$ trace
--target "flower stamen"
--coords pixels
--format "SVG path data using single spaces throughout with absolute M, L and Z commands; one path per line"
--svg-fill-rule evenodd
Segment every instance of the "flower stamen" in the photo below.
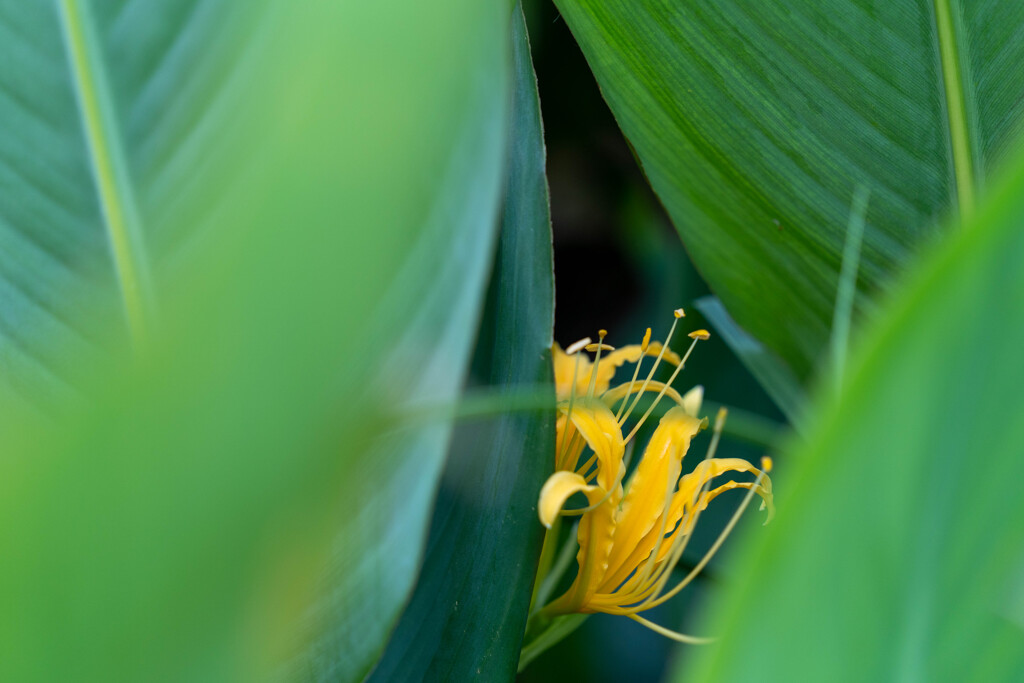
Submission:
M 590 337 L 585 337 L 569 346 L 566 350 L 566 355 L 571 356 L 575 356 L 573 376 L 571 385 L 572 389 L 569 396 L 568 407 L 566 417 L 566 428 L 563 430 L 561 442 L 559 445 L 556 460 L 556 470 L 565 469 L 563 460 L 564 461 L 571 450 L 567 451 L 565 443 L 571 422 L 569 417 L 572 413 L 575 396 L 575 389 L 578 378 L 579 366 L 580 358 L 579 351 L 591 343 Z
M 682 555 L 691 537 L 687 530 L 694 527 L 698 517 L 694 516 L 692 524 L 684 516 L 679 520 L 668 562 L 659 567 L 652 580 L 646 575 L 636 588 L 617 601 L 621 606 L 641 602 L 638 606 L 621 608 L 621 614 L 633 614 L 649 607 L 645 603 L 663 587 Z M 722 406 L 716 416 L 712 437 L 704 459 L 705 463 L 713 459 L 719 443 L 728 411 Z M 672 498 L 668 494 L 663 515 L 662 531 L 652 552 L 645 563 L 645 571 L 649 574 L 649 569 L 658 559 L 661 542 L 665 534 L 665 527 Z M 697 492 L 691 502 L 691 508 L 710 486 L 710 478 Z
M 702 558 L 684 578 L 670 590 L 661 595 L 656 599 L 649 601 L 645 609 L 649 609 L 659 605 L 670 599 L 687 586 L 700 573 L 713 557 L 733 530 L 760 486 L 770 468 L 771 463 L 770 458 L 762 458 L 762 469 L 749 489 L 740 505 L 733 514 L 728 523 L 719 535 L 715 542 L 709 549 Z
M 622 401 L 616 414 L 616 420 L 622 425 L 622 414 L 628 401 L 628 397 L 632 395 L 635 384 L 638 377 L 640 368 L 648 350 L 650 342 L 652 331 L 649 326 L 646 331 L 640 346 L 641 351 L 639 359 L 635 365 L 634 372 L 627 391 L 625 395 L 625 400 Z
M 677 536 L 670 551 L 669 560 L 663 564 L 659 571 L 657 580 L 649 586 L 652 590 L 645 590 L 643 595 L 638 595 L 636 599 L 644 601 L 639 605 L 628 609 L 634 613 L 653 607 L 653 599 L 664 587 L 682 556 L 693 534 L 687 531 L 695 527 L 700 515 L 700 508 L 696 509 L 691 521 L 686 519 L 684 507 L 684 513 L 678 524 Z M 713 459 L 718 447 L 727 417 L 727 411 L 726 407 L 720 407 L 716 416 L 711 439 L 703 462 L 706 463 Z M 696 491 L 691 501 L 691 511 L 710 487 L 711 477 Z M 657 547 L 651 557 L 657 559 Z
M 576 354 L 588 345 L 592 343 L 592 339 L 589 337 L 585 337 L 569 346 L 565 351 L 565 354 L 571 356 Z
M 682 371 L 698 340 L 708 339 L 710 335 L 705 330 L 698 330 L 702 335 L 698 336 L 694 336 L 695 332 L 689 335 L 693 340 L 687 351 L 658 395 L 647 410 L 634 427 L 626 438 L 627 443 L 639 430 L 660 401 L 677 376 Z M 643 386 L 637 396 L 637 402 L 644 389 Z M 665 345 L 667 348 L 668 342 L 666 339 Z M 653 368 L 651 373 L 653 376 Z
M 715 642 L 715 638 L 691 636 L 668 629 L 635 614 L 628 614 L 626 616 L 653 631 L 670 639 L 686 644 L 703 645 Z
M 676 328 L 679 319 L 685 315 L 682 308 L 674 310 L 674 319 L 669 332 L 647 376 L 626 412 L 618 420 L 620 427 L 627 420 L 645 392 L 647 386 L 652 379 L 660 363 L 669 347 L 670 342 Z M 624 403 L 630 401 L 627 393 Z M 642 361 L 643 355 L 638 362 Z M 680 366 L 677 365 L 677 372 Z
M 598 334 L 599 340 L 596 345 L 588 345 L 586 350 L 590 351 L 592 346 L 596 346 L 596 355 L 594 364 L 591 370 L 591 376 L 587 393 L 588 399 L 593 397 L 596 384 L 601 357 L 601 351 L 604 349 L 614 350 L 613 348 L 603 344 L 603 340 L 607 335 L 607 330 L 601 329 Z

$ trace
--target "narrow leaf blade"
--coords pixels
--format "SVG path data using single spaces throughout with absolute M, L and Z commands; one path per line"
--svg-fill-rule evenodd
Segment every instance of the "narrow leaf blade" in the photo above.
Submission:
M 553 463 L 553 411 L 513 413 L 460 426 L 456 432 L 435 509 L 424 563 L 414 595 L 370 681 L 421 680 L 510 680 L 516 670 L 543 529 L 536 517 L 537 494 Z M 508 139 L 508 171 L 501 234 L 484 317 L 477 343 L 473 376 L 477 384 L 505 393 L 552 383 L 551 351 L 553 318 L 552 250 L 542 130 L 536 84 L 521 8 L 516 7 L 512 19 L 514 70 L 512 122 Z

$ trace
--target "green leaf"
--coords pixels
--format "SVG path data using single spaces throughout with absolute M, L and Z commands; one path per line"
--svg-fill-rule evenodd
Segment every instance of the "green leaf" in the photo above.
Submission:
M 143 130 L 157 120 L 178 120 L 176 138 L 119 130 L 145 231 L 162 225 L 163 239 L 183 242 L 152 277 L 161 306 L 135 356 L 126 349 L 124 327 L 106 329 L 107 289 L 90 290 L 66 269 L 39 270 L 37 281 L 56 297 L 77 292 L 81 319 L 95 323 L 100 359 L 30 321 L 44 311 L 0 304 L 5 322 L 15 313 L 28 349 L 41 339 L 68 362 L 67 375 L 89 400 L 56 400 L 52 418 L 38 418 L 12 391 L 0 393 L 0 681 L 254 681 L 317 667 L 341 681 L 361 680 L 379 655 L 413 586 L 451 424 L 409 426 L 402 418 L 423 401 L 454 404 L 464 379 L 494 243 L 507 117 L 507 5 L 460 0 L 441 6 L 318 3 L 295 9 L 285 3 L 203 2 L 95 4 L 91 48 L 112 71 L 107 81 L 121 124 L 136 110 Z M 58 22 L 50 4 L 3 3 L 2 27 L 17 26 L 18 66 L 2 74 L 20 83 L 69 84 Z M 18 235 L 105 249 L 102 236 L 58 230 L 45 216 L 65 214 L 64 193 L 19 186 L 0 210 L 23 212 Z M 5 158 L 4 171 L 31 179 L 38 168 L 60 175 L 69 196 L 96 213 L 95 186 L 83 158 L 40 132 L 33 138 L 41 156 L 69 154 L 72 160 L 51 166 L 24 153 Z M 64 98 L 34 100 L 20 112 L 41 131 L 75 105 L 67 92 Z M 163 34 L 164 18 L 211 18 L 208 32 Z M 205 69 L 222 70 L 222 87 L 190 100 Z M 27 289 L 36 282 L 9 261 L 0 268 L 4 281 Z M 149 72 L 132 91 L 113 73 L 122 68 Z M 136 43 L 159 43 L 165 37 L 164 54 L 132 53 Z M 331 629 L 310 658 L 302 646 L 327 626 Z M 0 142 L 15 148 L 20 128 L 3 127 Z M 177 161 L 158 172 L 156 160 L 167 153 Z M 145 180 L 144 158 L 154 160 L 152 184 Z M 331 598 L 309 611 L 319 590 Z M 153 216 L 160 195 L 168 212 Z M 57 250 L 39 257 L 59 262 Z
M 750 372 L 794 427 L 800 429 L 807 399 L 804 390 L 785 364 L 736 324 L 718 298 L 713 296 L 708 296 L 694 301 L 696 308 L 706 318 L 728 346 Z
M 682 680 L 951 680 L 1019 680 L 1024 671 L 1024 620 L 1020 609 L 1021 577 L 1024 560 L 1024 504 L 1015 473 L 1024 439 L 1024 424 L 1016 417 L 1022 410 L 1024 315 L 1018 296 L 1024 287 L 1020 256 L 1024 251 L 1024 155 L 1005 184 L 980 207 L 976 219 L 928 258 L 882 314 L 850 367 L 838 405 L 828 405 L 809 430 L 807 445 L 793 445 L 793 457 L 779 457 L 776 522 L 758 530 L 737 565 L 745 569 L 709 631 L 724 636 Z
M 555 0 L 585 54 L 606 99 L 699 270 L 739 324 L 784 360 L 802 380 L 823 360 L 828 342 L 851 201 L 858 184 L 871 192 L 859 269 L 857 310 L 861 316 L 924 242 L 934 239 L 943 215 L 958 211 L 968 215 L 989 174 L 1016 143 L 1024 121 L 1024 44 L 1017 37 L 1024 28 L 1024 5 L 993 0 L 896 0 L 882 4 L 856 0 L 694 1 L 664 0 Z
M 536 515 L 537 495 L 553 464 L 554 440 L 553 410 L 536 413 L 516 413 L 460 426 L 456 431 L 433 516 L 425 560 L 413 597 L 370 681 L 403 680 L 510 680 L 515 674 L 543 532 Z M 512 36 L 515 70 L 504 211 L 498 252 L 473 365 L 473 377 L 480 384 L 503 394 L 553 382 L 550 349 L 552 343 L 553 301 L 551 236 L 542 129 L 536 85 L 521 8 L 513 12 Z
M 82 356 L 108 352 L 106 331 L 119 325 L 125 338 L 130 327 L 137 343 L 153 325 L 157 296 L 152 283 L 195 230 L 202 178 L 210 178 L 211 152 L 225 143 L 224 124 L 243 45 L 262 9 L 229 2 L 166 2 L 157 11 L 141 2 L 116 3 L 72 0 L 32 3 L 0 1 L 0 116 L 5 123 L 0 135 L 0 191 L 6 199 L 0 207 L 0 387 L 44 404 L 73 393 Z

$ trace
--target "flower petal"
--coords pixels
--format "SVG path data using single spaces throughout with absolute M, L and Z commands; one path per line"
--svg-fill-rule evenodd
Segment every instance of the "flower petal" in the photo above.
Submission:
M 622 496 L 622 488 L 618 483 L 610 493 L 599 486 L 588 485 L 581 475 L 574 472 L 560 471 L 553 474 L 545 484 L 541 491 L 538 509 L 541 522 L 549 528 L 570 496 L 578 492 L 584 493 L 593 509 L 584 513 L 580 522 L 578 536 L 579 549 L 577 555 L 579 570 L 570 588 L 547 608 L 558 612 L 586 611 L 584 606 L 594 593 L 605 572 L 608 554 L 611 548 L 614 523 L 614 515 Z
M 613 536 L 615 529 L 615 514 L 622 499 L 622 486 L 618 484 L 596 508 L 583 514 L 578 533 L 579 550 L 577 556 L 579 571 L 571 589 L 566 593 L 581 606 L 589 602 L 604 581 L 608 567 L 608 559 L 613 546 Z
M 577 399 L 572 408 L 571 419 L 573 425 L 596 455 L 598 463 L 597 483 L 607 492 L 620 483 L 624 473 L 623 460 L 625 445 L 624 439 L 618 423 L 610 409 L 602 401 L 591 399 Z
M 608 354 L 602 362 L 603 366 L 605 361 L 611 366 L 615 368 L 621 367 L 624 363 L 636 363 L 644 355 L 654 357 L 658 356 L 661 352 L 662 346 L 661 342 L 654 341 L 649 344 L 645 353 L 640 345 L 630 345 L 622 347 Z M 681 360 L 678 354 L 667 348 L 662 359 L 674 365 L 678 365 Z
M 683 396 L 681 404 L 689 415 L 693 417 L 697 417 L 702 404 L 704 392 L 703 386 L 697 385 L 692 388 Z
M 579 355 L 579 365 L 577 369 L 577 354 L 567 355 L 556 342 L 552 347 L 552 353 L 557 399 L 561 401 L 567 400 L 574 389 L 577 397 L 586 396 L 590 386 L 593 364 L 586 355 Z M 601 358 L 595 382 L 594 395 L 599 396 L 606 392 L 617 369 L 626 363 L 635 363 L 644 355 L 655 357 L 661 353 L 662 345 L 658 342 L 651 342 L 644 353 L 640 345 L 629 345 L 611 352 Z M 676 352 L 666 349 L 662 360 L 677 366 L 681 359 Z M 572 380 L 576 377 L 575 386 Z
M 659 392 L 665 388 L 665 394 L 679 405 L 685 405 L 686 398 L 678 393 L 675 389 L 661 382 L 655 381 L 649 381 L 645 388 L 642 380 L 638 380 L 634 383 L 625 383 L 610 389 L 601 396 L 601 399 L 610 407 L 623 398 L 640 392 L 642 387 L 645 392 Z
M 585 354 L 567 355 L 558 344 L 554 343 L 551 347 L 557 400 L 562 401 L 569 399 L 575 387 L 575 393 L 579 396 L 585 396 L 589 386 L 591 362 Z M 574 385 L 574 375 L 577 380 Z
M 668 521 L 669 528 L 678 527 L 674 533 L 686 535 L 691 532 L 695 522 L 694 513 L 705 510 L 712 500 L 725 491 L 740 488 L 751 489 L 755 482 L 742 482 L 730 481 L 706 492 L 698 494 L 708 481 L 728 472 L 748 472 L 758 477 L 762 471 L 746 460 L 737 458 L 708 459 L 699 464 L 695 469 L 680 480 L 678 492 L 674 495 Z M 771 479 L 765 473 L 755 492 L 761 496 L 768 511 L 767 523 L 774 514 Z M 659 562 L 664 558 L 664 553 L 659 552 Z M 679 524 L 685 513 L 686 519 L 683 524 Z
M 672 513 L 674 517 L 676 513 L 682 514 L 685 506 L 687 512 L 697 498 L 697 493 L 708 481 L 728 472 L 748 472 L 756 476 L 761 475 L 761 470 L 746 460 L 737 458 L 717 458 L 703 461 L 690 473 L 684 476 L 680 481 L 679 488 L 673 500 Z M 765 474 L 760 487 L 765 490 L 763 497 L 767 506 L 772 506 L 772 494 L 770 478 Z M 729 489 L 719 487 L 715 495 Z
M 609 556 L 608 576 L 601 586 L 602 592 L 612 591 L 627 578 L 653 550 L 661 533 L 663 516 L 670 508 L 670 497 L 675 490 L 681 470 L 681 462 L 687 451 L 693 437 L 706 425 L 706 421 L 693 418 L 682 407 L 674 407 L 663 416 L 628 484 L 628 489 L 616 520 L 613 548 Z M 664 527 L 665 533 L 672 530 L 671 520 L 666 520 Z
M 556 422 L 556 454 L 555 469 L 572 471 L 576 469 L 579 458 L 585 446 L 585 442 L 579 435 L 574 425 L 568 422 L 568 416 L 560 413 Z
M 538 513 L 541 523 L 549 529 L 570 496 L 578 492 L 583 492 L 592 505 L 604 497 L 605 491 L 596 486 L 588 485 L 582 477 L 574 472 L 558 471 L 548 478 L 541 490 L 538 503 Z

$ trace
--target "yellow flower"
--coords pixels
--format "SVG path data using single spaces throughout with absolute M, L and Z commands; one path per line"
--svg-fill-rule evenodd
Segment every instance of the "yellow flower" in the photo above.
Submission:
M 640 617 L 637 613 L 664 603 L 689 584 L 710 560 L 754 494 L 760 495 L 771 516 L 773 510 L 768 458 L 763 461 L 764 473 L 743 459 L 713 459 L 726 411 L 720 410 L 706 459 L 690 473 L 682 475 L 682 461 L 694 436 L 707 426 L 707 418 L 698 418 L 703 390 L 698 386 L 683 396 L 669 386 L 684 366 L 697 341 L 709 337 L 703 329 L 690 334 L 693 341 L 683 359 L 667 349 L 675 323 L 664 346 L 650 343 L 650 329 L 639 346 L 629 346 L 617 351 L 603 343 L 603 330 L 598 345 L 584 339 L 564 352 L 554 347 L 556 390 L 560 399 L 557 437 L 556 470 L 543 487 L 537 508 L 542 523 L 549 528 L 559 515 L 582 514 L 578 532 L 578 573 L 570 589 L 541 610 L 548 616 L 573 612 L 623 614 L 669 637 L 686 642 L 706 642 L 668 630 Z M 670 587 L 668 583 L 701 513 L 719 493 L 736 488 L 749 489 L 743 503 L 712 549 L 685 577 Z M 664 395 L 677 403 L 663 415 L 633 474 L 623 486 L 627 445 Z M 658 391 L 656 399 L 626 437 L 621 430 L 644 392 Z M 614 370 L 628 362 L 637 363 L 631 382 L 609 389 Z M 755 476 L 754 481 L 729 481 L 711 489 L 712 479 L 729 472 L 748 472 Z M 651 380 L 662 359 L 677 367 L 665 384 Z M 582 492 L 590 505 L 576 510 L 563 510 L 568 498 Z M 642 381 L 638 379 L 643 357 L 655 355 L 655 363 Z M 598 354 L 593 364 L 578 353 L 585 348 Z M 582 464 L 578 462 L 586 445 L 593 455 Z M 601 351 L 611 351 L 602 364 Z M 675 322 L 684 314 L 678 309 Z
M 600 330 L 598 344 L 591 344 L 589 337 L 572 345 L 564 352 L 557 343 L 552 346 L 556 397 L 567 406 L 558 416 L 556 424 L 556 470 L 576 469 L 584 444 L 574 425 L 568 421 L 568 415 L 576 401 L 597 398 L 610 406 L 622 400 L 616 418 L 622 423 L 636 406 L 637 401 L 629 398 L 650 391 L 658 391 L 679 403 L 687 402 L 691 407 L 700 403 L 702 391 L 698 386 L 684 398 L 671 388 L 671 379 L 667 384 L 652 380 L 654 372 L 662 360 L 676 366 L 676 375 L 685 361 L 665 345 L 650 341 L 651 332 L 648 328 L 641 344 L 627 346 L 617 350 L 602 343 L 607 332 Z M 617 369 L 626 363 L 637 363 L 631 382 L 609 389 L 609 385 Z M 655 356 L 655 362 L 646 379 L 638 384 L 639 362 L 644 356 Z M 584 348 L 598 353 L 593 364 L 578 352 Z M 690 335 L 695 341 L 708 336 L 706 331 L 700 330 Z M 685 315 L 681 309 L 676 309 L 676 321 Z M 600 353 L 606 349 L 612 352 L 602 360 Z

